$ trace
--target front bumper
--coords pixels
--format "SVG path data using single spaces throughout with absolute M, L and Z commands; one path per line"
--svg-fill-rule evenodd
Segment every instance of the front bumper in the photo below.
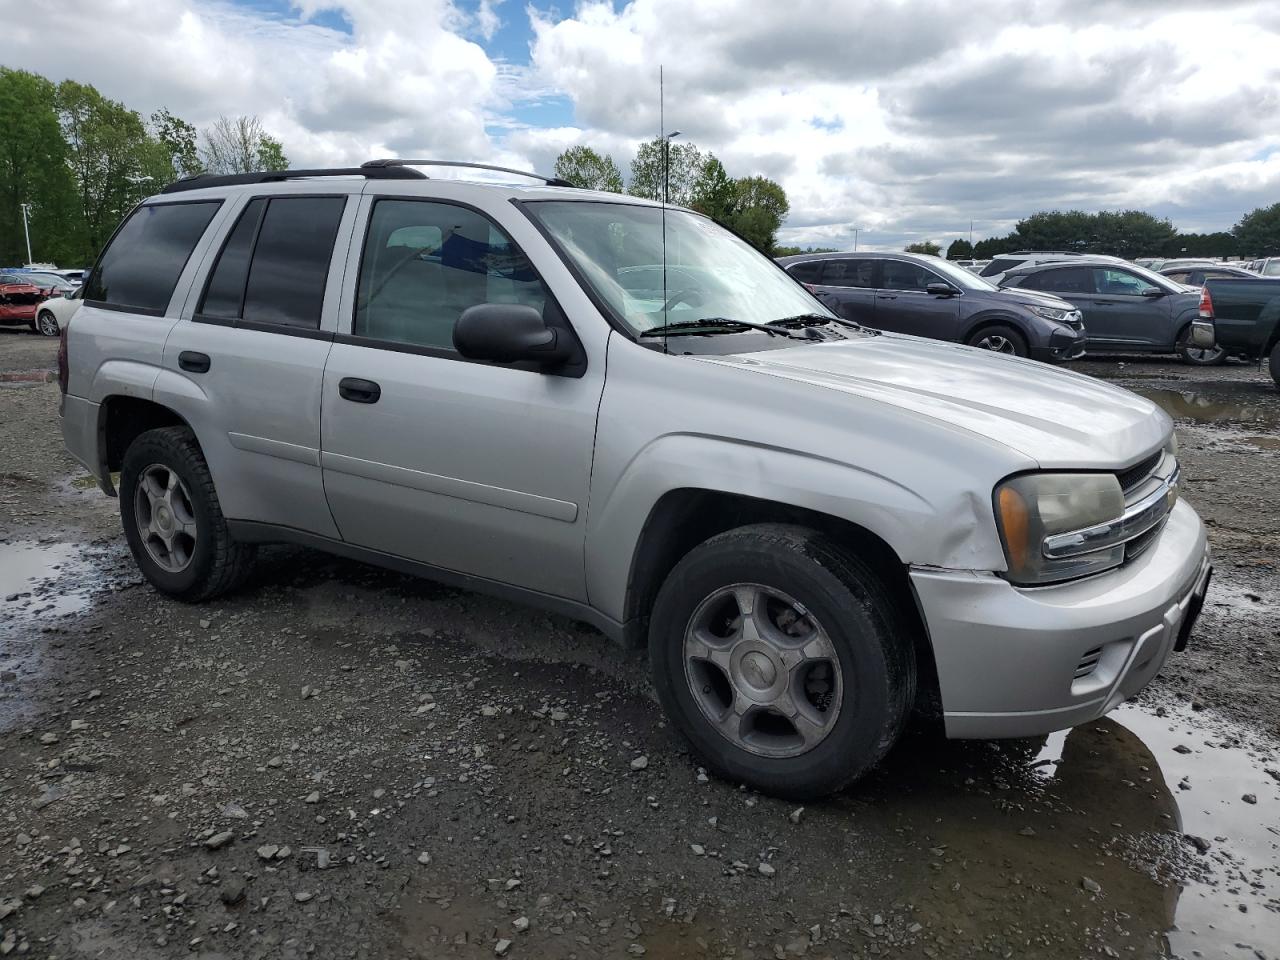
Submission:
M 1211 570 L 1205 529 L 1192 507 L 1179 501 L 1153 546 L 1125 567 L 1076 582 L 1040 588 L 1017 588 L 995 574 L 913 568 L 910 577 L 933 644 L 947 735 L 954 738 L 995 738 L 1039 735 L 1092 720 L 1115 708 L 1148 684 L 1177 645 L 1184 642 L 1199 609 Z
M 1031 357 L 1042 362 L 1054 362 L 1078 358 L 1084 355 L 1087 343 L 1087 336 L 1083 326 L 1076 328 L 1065 326 L 1058 326 L 1053 330 L 1045 346 L 1033 346 L 1030 350 Z

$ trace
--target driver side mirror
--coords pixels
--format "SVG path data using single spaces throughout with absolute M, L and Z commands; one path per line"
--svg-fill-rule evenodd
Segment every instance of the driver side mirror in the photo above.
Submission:
M 570 337 L 546 325 L 539 311 L 530 306 L 517 304 L 480 304 L 466 309 L 456 322 L 453 331 L 454 348 L 465 358 L 499 363 L 532 362 L 545 369 L 558 366 L 574 356 L 575 346 Z
M 934 296 L 942 296 L 949 297 L 957 294 L 958 290 L 950 284 L 942 282 L 934 282 L 928 284 L 926 288 L 927 293 Z
M 1165 291 L 1158 287 L 1153 286 L 1145 288 L 1141 291 L 1141 295 L 1148 298 L 1157 298 L 1165 295 Z

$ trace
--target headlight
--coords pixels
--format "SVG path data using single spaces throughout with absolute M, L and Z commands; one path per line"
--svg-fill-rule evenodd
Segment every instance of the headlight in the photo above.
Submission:
M 1065 310 L 1047 306 L 1033 304 L 1028 306 L 1032 312 L 1044 318 L 1061 323 L 1066 323 L 1073 310 Z
M 1113 474 L 1029 474 L 1007 480 L 996 488 L 994 495 L 995 514 L 1008 565 L 1007 578 L 1016 584 L 1034 586 L 1086 576 L 1120 565 L 1124 558 L 1124 545 L 1120 544 L 1088 553 L 1053 559 L 1045 557 L 1044 544 L 1047 537 L 1113 521 L 1124 515 L 1125 503 L 1119 482 Z

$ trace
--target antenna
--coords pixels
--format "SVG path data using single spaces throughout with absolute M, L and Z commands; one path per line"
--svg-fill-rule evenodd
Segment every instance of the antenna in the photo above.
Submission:
M 665 329 L 668 322 L 668 306 L 669 298 L 667 278 L 667 239 L 665 218 L 669 180 L 669 153 L 670 145 L 665 134 L 664 95 L 664 67 L 660 65 L 659 73 L 660 97 L 659 95 L 660 119 L 659 141 L 662 152 L 663 168 L 663 182 L 661 194 L 661 222 L 662 244 L 663 313 L 662 320 Z M 663 353 L 668 355 L 668 336 L 664 331 L 663 342 Z

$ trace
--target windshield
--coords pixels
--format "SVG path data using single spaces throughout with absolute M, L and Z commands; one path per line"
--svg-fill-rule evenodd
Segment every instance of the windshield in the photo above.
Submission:
M 923 257 L 928 268 L 941 275 L 954 285 L 964 290 L 983 291 L 992 291 L 1000 289 L 988 280 L 973 273 L 954 263 L 938 257 Z
M 1272 259 L 1266 263 L 1261 272 L 1263 276 L 1280 276 L 1280 259 Z
M 806 314 L 832 317 L 826 308 L 768 258 L 707 218 L 681 209 L 666 209 L 665 276 L 661 207 L 590 201 L 530 201 L 525 205 L 617 317 L 636 335 L 663 325 L 718 318 L 761 324 Z

